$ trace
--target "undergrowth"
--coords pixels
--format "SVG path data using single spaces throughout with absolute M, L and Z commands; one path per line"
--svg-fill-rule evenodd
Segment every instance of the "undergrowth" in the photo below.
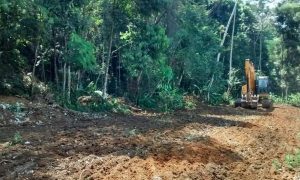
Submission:
M 298 107 L 300 107 L 300 93 L 295 93 L 297 94 L 292 94 L 287 97 L 288 98 L 279 97 L 281 96 L 272 95 L 272 99 L 273 99 L 275 103 L 284 104 L 288 104 Z

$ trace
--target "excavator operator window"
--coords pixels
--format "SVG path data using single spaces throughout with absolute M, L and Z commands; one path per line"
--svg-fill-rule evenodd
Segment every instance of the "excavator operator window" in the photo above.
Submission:
M 268 84 L 269 82 L 268 77 L 258 77 L 258 93 L 268 93 Z

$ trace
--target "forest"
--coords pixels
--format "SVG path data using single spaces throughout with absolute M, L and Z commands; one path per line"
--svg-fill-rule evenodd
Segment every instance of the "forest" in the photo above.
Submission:
M 128 1 L 93 0 L 89 1 L 81 0 L 14 0 L 10 1 L 2 0 L 0 6 L 1 10 L 0 81 L 1 94 L 27 94 L 31 96 L 49 91 L 54 92 L 58 101 L 75 109 L 79 109 L 77 101 L 78 97 L 92 94 L 96 91 L 100 91 L 105 100 L 107 96 L 122 97 L 140 107 L 161 110 L 177 109 L 184 106 L 183 96 L 189 94 L 197 95 L 203 102 L 214 104 L 228 103 L 240 95 L 240 88 L 244 73 L 244 59 L 252 59 L 258 73 L 270 76 L 272 93 L 284 99 L 299 92 L 300 85 L 299 42 L 300 26 L 299 1 L 284 1 L 275 6 L 270 2 L 262 0 L 256 1 L 239 1 L 170 0 Z M 106 107 L 93 107 L 100 110 Z
M 61 179 L 66 176 L 72 179 L 266 179 L 291 179 L 300 177 L 300 146 L 299 142 L 300 118 L 300 0 L 89 0 L 0 0 L 0 178 L 17 179 Z M 268 77 L 267 97 L 275 104 L 269 110 L 259 106 L 251 109 L 233 108 L 239 98 L 251 96 L 248 75 L 245 71 L 245 60 L 251 60 L 257 77 Z M 248 88 L 249 94 L 243 96 L 244 85 Z

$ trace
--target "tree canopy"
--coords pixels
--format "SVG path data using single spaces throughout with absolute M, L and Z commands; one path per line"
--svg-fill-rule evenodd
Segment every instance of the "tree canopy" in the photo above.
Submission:
M 227 103 L 231 99 L 239 96 L 244 73 L 244 59 L 252 59 L 259 73 L 271 76 L 273 93 L 287 96 L 300 90 L 300 0 L 284 0 L 275 7 L 267 6 L 267 1 L 260 0 L 254 1 L 215 0 L 211 1 L 189 0 L 85 0 L 38 0 L 34 1 L 12 0 L 0 0 L 0 89 L 2 93 L 25 93 L 30 91 L 23 83 L 24 76 L 31 72 L 32 83 L 31 88 L 35 87 L 37 82 L 43 82 L 52 87 L 53 91 L 61 95 L 61 99 L 69 104 L 74 104 L 79 96 L 89 94 L 91 86 L 94 90 L 102 91 L 104 96 L 109 94 L 118 97 L 124 97 L 139 106 L 163 109 L 178 108 L 183 105 L 180 101 L 184 95 L 191 94 L 198 96 L 203 101 L 216 104 Z M 219 61 L 216 60 L 219 53 Z

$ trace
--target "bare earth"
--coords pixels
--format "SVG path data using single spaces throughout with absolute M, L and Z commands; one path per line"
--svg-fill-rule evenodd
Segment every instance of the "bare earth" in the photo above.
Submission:
M 300 132 L 300 109 L 290 106 L 278 105 L 271 111 L 266 111 L 260 108 L 256 110 L 250 110 L 228 107 L 215 107 L 200 105 L 196 110 L 188 111 L 180 111 L 169 115 L 150 113 L 138 113 L 133 115 L 97 114 L 92 115 L 67 111 L 54 105 L 31 103 L 23 99 L 12 97 L 0 97 L 0 103 L 8 103 L 23 102 L 25 106 L 24 113 L 25 122 L 17 125 L 13 124 L 14 114 L 8 110 L 0 109 L 0 179 L 114 179 L 135 180 L 201 179 L 206 180 L 213 179 L 248 180 L 271 179 L 300 179 L 300 173 L 296 170 L 290 170 L 284 166 L 278 169 L 274 167 L 274 159 L 283 164 L 286 153 L 291 153 L 300 146 L 298 137 Z M 7 144 L 18 130 L 21 135 L 24 143 L 12 146 Z

